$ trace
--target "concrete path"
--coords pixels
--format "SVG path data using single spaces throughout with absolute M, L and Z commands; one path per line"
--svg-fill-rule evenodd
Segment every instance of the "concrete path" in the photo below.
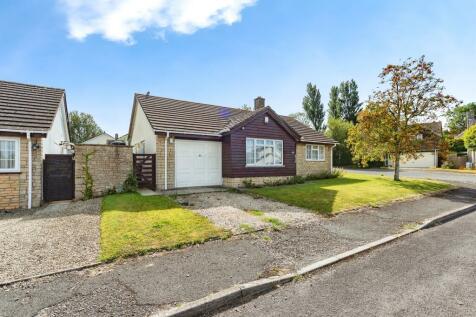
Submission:
M 474 231 L 476 224 L 476 213 L 472 213 L 445 224 L 419 232 L 367 254 L 331 267 L 322 272 L 285 286 L 277 290 L 264 295 L 244 305 L 230 309 L 217 316 L 377 316 L 474 316 L 476 309 L 476 235 Z
M 173 252 L 160 253 L 124 261 L 78 272 L 72 272 L 11 285 L 0 289 L 0 316 L 27 316 L 39 314 L 39 316 L 61 315 L 76 316 L 142 316 L 154 311 L 158 308 L 198 299 L 222 289 L 262 277 L 280 274 L 316 261 L 348 250 L 366 243 L 397 232 L 406 224 L 416 222 L 451 209 L 462 207 L 470 203 L 476 203 L 476 190 L 460 189 L 434 197 L 427 197 L 420 200 L 391 205 L 383 208 L 365 210 L 359 213 L 343 214 L 331 219 L 288 229 L 281 232 L 266 232 L 234 238 L 224 241 L 215 241 Z

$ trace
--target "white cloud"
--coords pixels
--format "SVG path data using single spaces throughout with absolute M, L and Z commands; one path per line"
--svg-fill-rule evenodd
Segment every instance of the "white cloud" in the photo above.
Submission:
M 93 34 L 99 34 L 109 40 L 129 43 L 133 43 L 133 33 L 144 31 L 150 28 L 162 31 L 167 29 L 178 33 L 191 34 L 200 29 L 210 27 L 222 23 L 230 25 L 241 20 L 241 12 L 245 7 L 253 5 L 257 0 L 58 0 L 67 15 L 69 33 L 72 38 L 82 40 Z

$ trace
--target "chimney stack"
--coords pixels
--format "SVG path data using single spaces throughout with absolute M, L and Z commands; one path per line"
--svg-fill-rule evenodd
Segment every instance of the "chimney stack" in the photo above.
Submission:
M 255 112 L 257 110 L 263 109 L 265 106 L 265 98 L 263 98 L 260 96 L 258 96 L 258 97 L 254 99 L 254 108 Z

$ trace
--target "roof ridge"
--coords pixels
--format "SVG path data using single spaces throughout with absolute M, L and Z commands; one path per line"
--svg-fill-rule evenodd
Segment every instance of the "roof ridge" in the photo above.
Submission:
M 4 80 L 0 80 L 0 83 L 4 83 L 11 84 L 27 86 L 39 88 L 53 89 L 57 90 L 66 91 L 64 90 L 66 89 L 62 88 L 47 86 L 38 85 L 34 84 L 26 83 L 11 81 Z
M 195 101 L 180 99 L 166 97 L 153 95 L 149 95 L 141 93 L 135 93 L 135 95 L 147 97 L 152 97 L 165 99 L 175 101 L 181 102 L 185 102 L 197 104 L 207 106 L 221 108 L 225 108 L 234 110 L 247 111 L 254 111 L 252 110 L 248 110 L 234 107 L 230 106 L 224 106 L 213 104 L 199 102 Z

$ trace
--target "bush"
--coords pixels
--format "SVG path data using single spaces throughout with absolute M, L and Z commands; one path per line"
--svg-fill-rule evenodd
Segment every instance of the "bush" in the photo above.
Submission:
M 133 172 L 130 172 L 127 177 L 123 184 L 123 192 L 136 192 L 138 188 L 137 178 L 135 176 Z
M 244 179 L 246 180 L 242 180 L 244 181 L 242 182 L 245 188 L 252 188 L 256 187 L 252 180 L 253 179 Z
M 441 166 L 441 168 L 446 169 L 455 169 L 456 167 L 456 166 L 453 161 L 445 161 Z

